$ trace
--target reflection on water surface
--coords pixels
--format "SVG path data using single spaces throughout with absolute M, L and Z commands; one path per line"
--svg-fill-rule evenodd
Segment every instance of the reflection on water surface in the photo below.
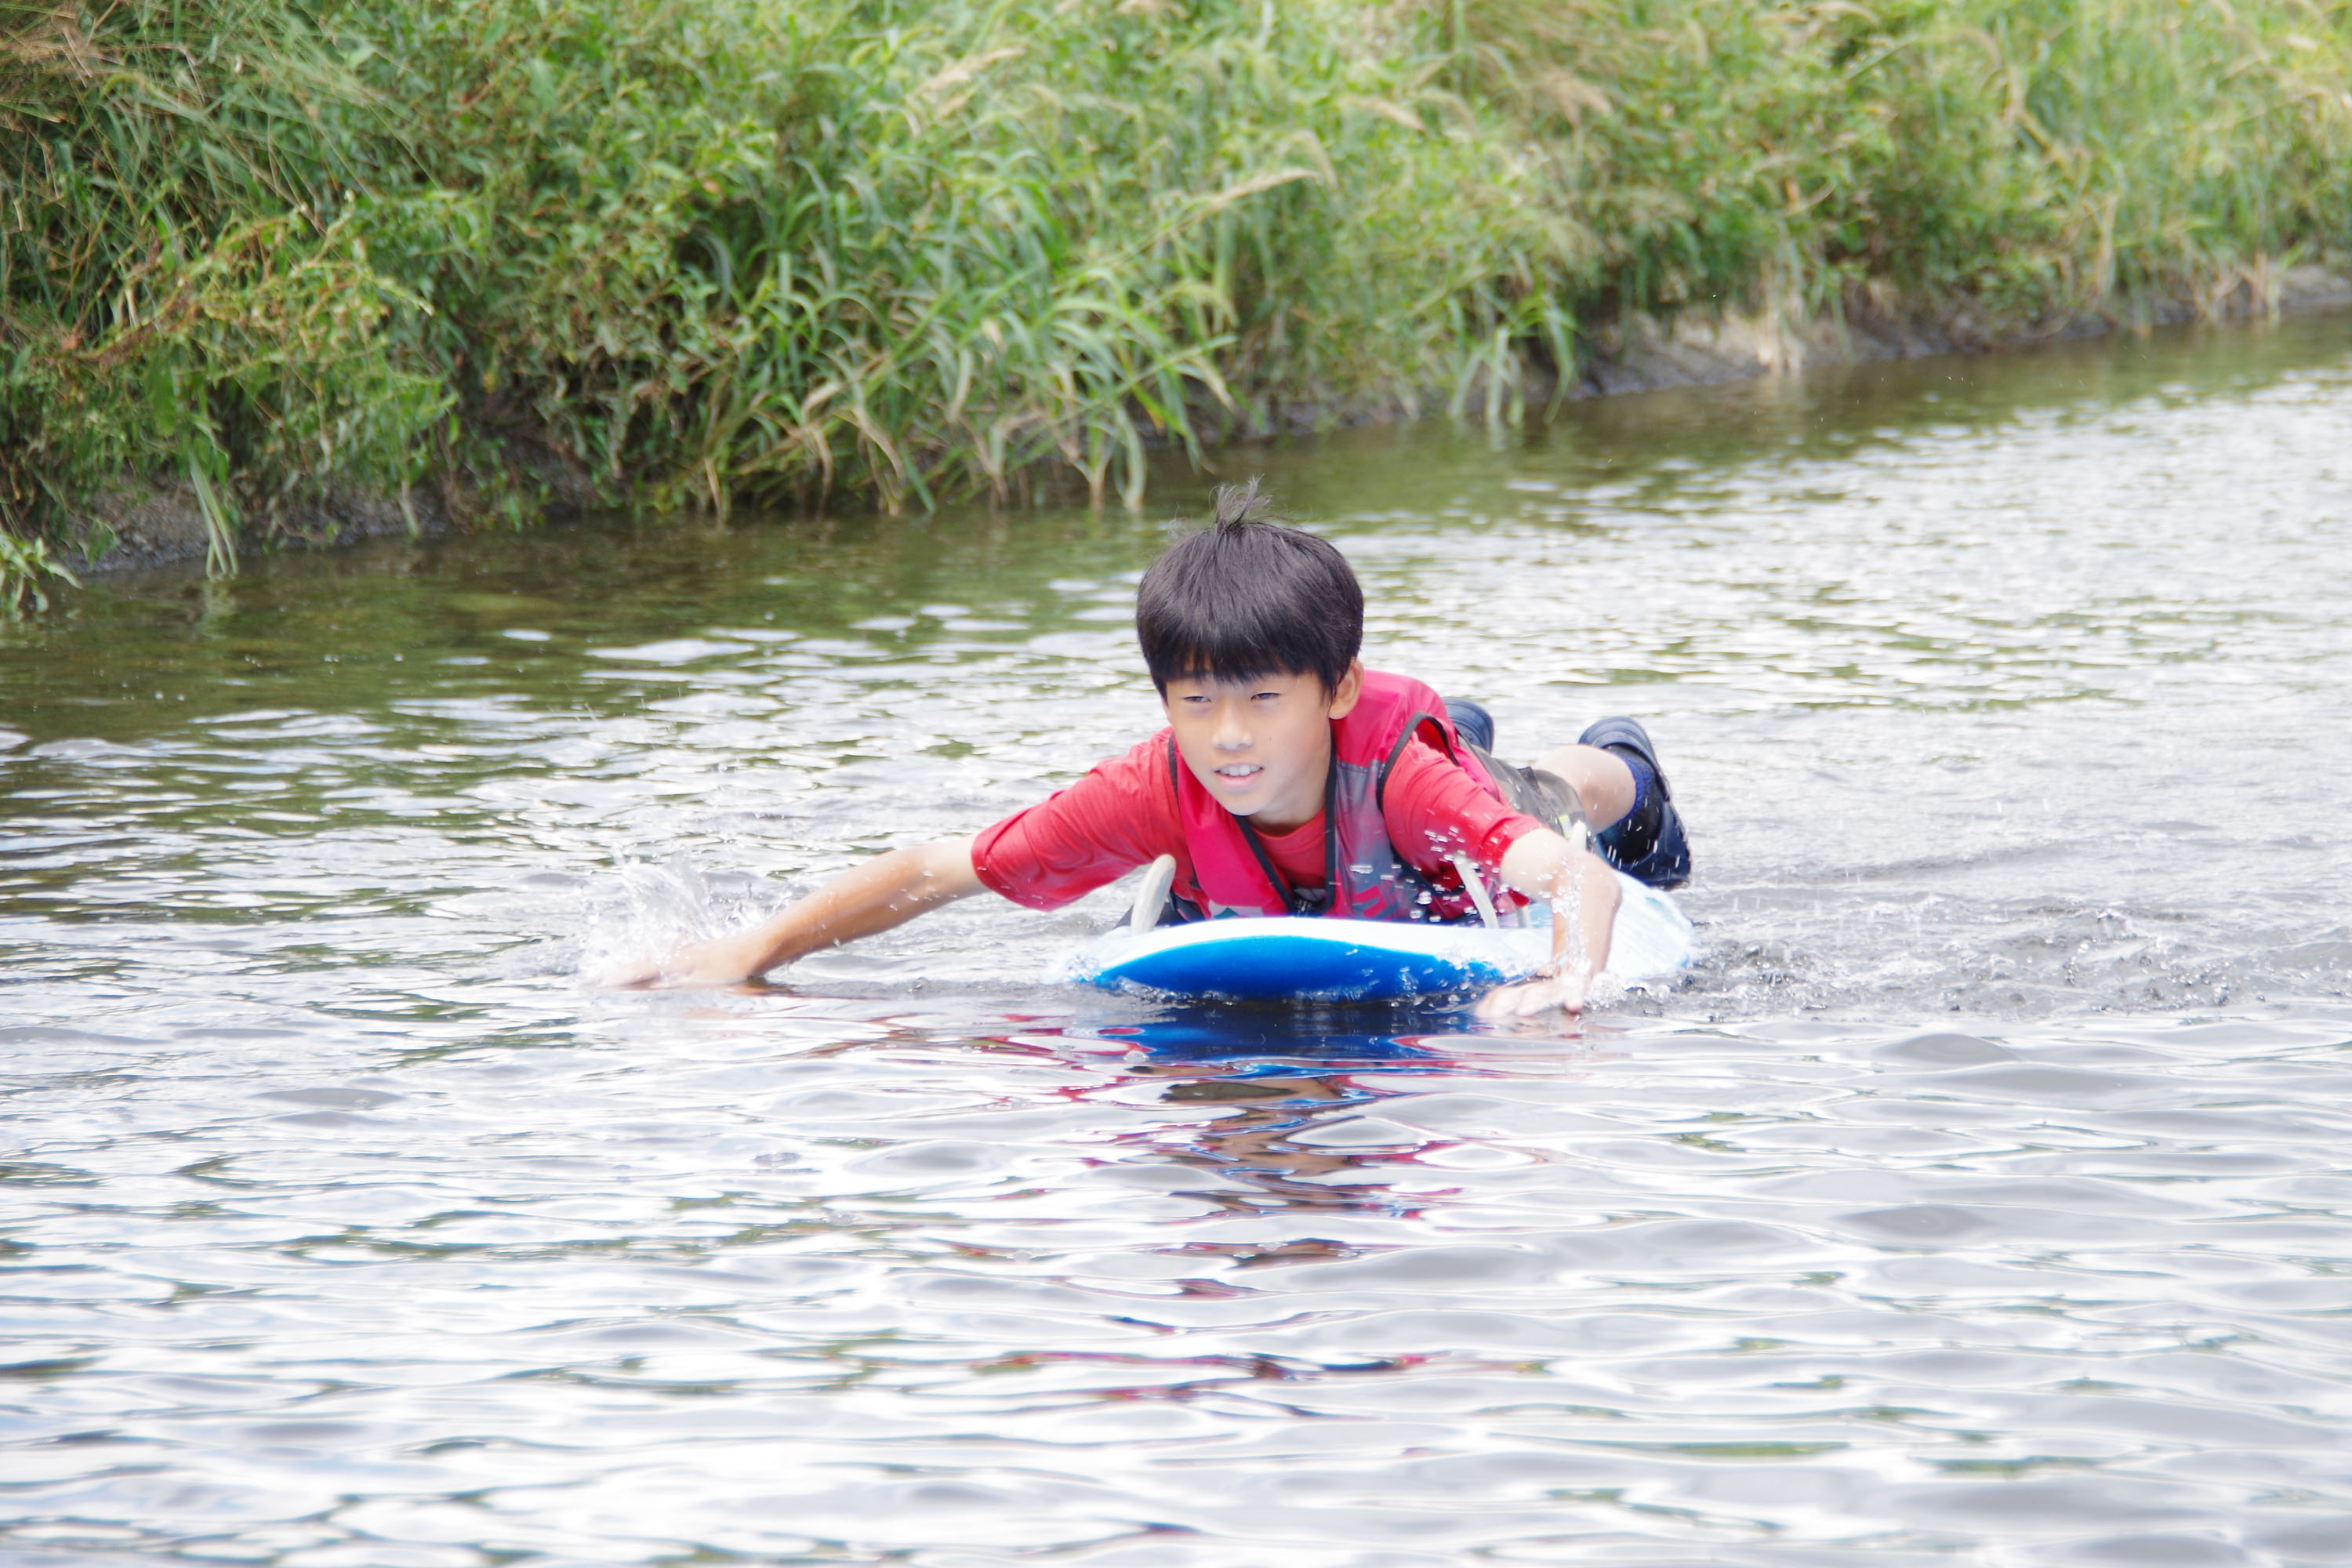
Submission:
M 1160 525 L 1087 513 L 598 527 L 275 560 L 226 585 L 167 574 L 89 594 L 72 616 L 0 629 L 5 1081 L 0 1555 L 23 1563 L 184 1559 L 310 1566 L 724 1561 L 923 1563 L 2337 1563 L 2352 1557 L 2345 1441 L 2349 856 L 2344 824 L 2352 329 L 2331 322 L 1600 404 L 1528 437 L 1376 430 L 1242 458 L 1350 552 L 1374 600 L 1373 659 L 1492 703 L 1520 754 L 1606 710 L 1648 716 L 1698 839 L 1702 966 L 1568 1033 L 1494 1034 L 1458 1013 L 1166 1009 L 1034 980 L 1119 907 L 1116 891 L 1052 917 L 971 903 L 750 995 L 608 995 L 573 980 L 582 964 L 762 908 L 858 853 L 989 822 L 1153 727 L 1126 617 Z

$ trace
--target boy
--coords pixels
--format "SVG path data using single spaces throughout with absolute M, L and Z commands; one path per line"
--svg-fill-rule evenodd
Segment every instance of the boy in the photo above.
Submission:
M 1656 886 L 1677 886 L 1689 873 L 1685 838 L 1645 732 L 1631 719 L 1604 720 L 1523 771 L 1491 758 L 1491 719 L 1474 703 L 1446 703 L 1419 681 L 1365 670 L 1360 659 L 1364 600 L 1351 568 L 1329 542 L 1273 521 L 1255 483 L 1218 489 L 1213 526 L 1178 541 L 1147 573 L 1138 592 L 1137 633 L 1170 726 L 1048 799 L 970 837 L 893 851 L 842 874 L 758 927 L 683 950 L 635 984 L 737 984 L 820 949 L 890 929 L 931 908 L 988 889 L 1035 909 L 1055 909 L 1166 854 L 1177 863 L 1168 914 L 1188 920 L 1231 914 L 1336 914 L 1386 920 L 1463 920 L 1476 909 L 1461 872 L 1474 869 L 1498 908 L 1544 899 L 1553 907 L 1553 961 L 1537 979 L 1493 991 L 1479 1006 L 1486 1017 L 1580 1009 L 1606 957 L 1619 892 L 1610 864 Z M 1598 854 L 1587 845 L 1585 824 L 1600 831 Z

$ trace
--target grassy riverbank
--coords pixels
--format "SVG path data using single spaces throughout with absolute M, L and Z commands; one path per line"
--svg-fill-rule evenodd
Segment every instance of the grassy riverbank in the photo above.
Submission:
M 1134 500 L 1147 442 L 1197 443 L 1312 412 L 1457 406 L 1505 416 L 1577 351 L 1580 331 L 1632 310 L 1918 310 L 1957 300 L 2011 324 L 2202 292 L 2352 245 L 2352 6 L 2342 0 L 1867 0 L 1762 8 L 1739 0 L 1433 0 L 1422 4 L 1038 0 L 920 5 L 842 0 L 121 0 L 107 7 L 1 0 L 0 577 L 23 586 L 46 541 L 86 540 L 106 494 L 162 482 L 196 502 L 226 568 L 240 540 L 369 507 L 528 519 L 548 493 L 677 501 L 870 500 L 896 507 L 982 490 L 1012 497 L 1056 474 Z

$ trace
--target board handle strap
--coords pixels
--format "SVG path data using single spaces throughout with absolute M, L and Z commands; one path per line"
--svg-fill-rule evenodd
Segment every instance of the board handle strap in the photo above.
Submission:
M 1474 861 L 1465 852 L 1456 851 L 1448 858 L 1460 875 L 1464 886 L 1471 897 L 1486 929 L 1493 930 L 1499 929 L 1500 923 L 1493 900 Z
M 1158 924 L 1175 875 L 1176 864 L 1174 856 L 1162 854 L 1146 868 L 1137 890 L 1129 921 L 1129 934 L 1139 935 L 1153 929 Z

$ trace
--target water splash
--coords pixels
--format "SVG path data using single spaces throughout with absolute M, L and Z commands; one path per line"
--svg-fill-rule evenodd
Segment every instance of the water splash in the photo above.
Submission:
M 607 987 L 658 963 L 683 945 L 714 938 L 746 922 L 747 900 L 720 898 L 689 855 L 680 852 L 660 861 L 625 860 L 588 889 L 583 933 L 573 973 L 583 984 Z

